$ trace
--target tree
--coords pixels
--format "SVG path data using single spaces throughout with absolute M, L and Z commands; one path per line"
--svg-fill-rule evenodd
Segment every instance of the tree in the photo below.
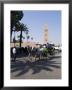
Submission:
M 27 41 L 27 46 L 28 44 L 28 40 L 30 37 L 27 33 L 26 35 Z
M 19 37 L 18 42 L 20 42 L 20 35 L 19 34 L 18 39 Z M 24 35 L 23 37 L 22 35 L 22 39 L 25 39 Z M 22 42 L 21 41 L 21 43 L 22 43 Z
M 12 38 L 12 34 L 13 28 L 17 26 L 17 22 L 18 24 L 20 20 L 21 20 L 23 16 L 23 12 L 21 11 L 11 11 L 11 36 Z
M 33 40 L 33 37 L 31 37 L 31 40 Z
M 28 40 L 30 37 L 31 36 L 27 35 L 27 42 Z
M 20 39 L 20 46 L 21 48 L 22 38 L 24 38 L 22 34 L 23 30 L 24 32 L 28 32 L 28 30 L 27 26 L 22 23 L 18 23 L 16 27 L 17 30 L 20 31 L 20 37 L 19 35 Z
M 13 38 L 14 46 L 15 48 L 15 41 L 16 43 L 15 37 Z

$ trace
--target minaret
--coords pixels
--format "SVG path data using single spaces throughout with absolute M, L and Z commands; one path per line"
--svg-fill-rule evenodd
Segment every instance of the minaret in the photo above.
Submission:
M 44 44 L 47 44 L 48 42 L 48 26 L 49 25 L 45 24 L 44 29 Z

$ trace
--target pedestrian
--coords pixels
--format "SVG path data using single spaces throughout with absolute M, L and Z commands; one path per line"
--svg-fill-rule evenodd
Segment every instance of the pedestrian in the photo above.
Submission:
M 16 47 L 13 47 L 13 51 L 12 49 L 13 53 L 13 61 L 16 61 Z

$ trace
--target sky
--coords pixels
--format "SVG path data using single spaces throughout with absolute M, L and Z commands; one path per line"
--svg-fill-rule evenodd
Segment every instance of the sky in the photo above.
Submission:
M 28 10 L 30 11 L 23 11 L 24 15 L 20 22 L 21 22 L 27 25 L 29 31 L 29 35 L 35 39 L 32 41 L 39 42 L 43 42 L 43 34 L 45 23 L 48 27 L 48 42 L 54 43 L 57 44 L 61 44 L 61 11 L 56 11 L 52 10 L 54 11 L 49 11 L 49 10 L 47 11 L 43 10 L 45 11 L 41 10 L 43 11 L 35 10 L 36 11 L 30 10 L 32 11 Z M 23 35 L 25 36 L 24 32 Z

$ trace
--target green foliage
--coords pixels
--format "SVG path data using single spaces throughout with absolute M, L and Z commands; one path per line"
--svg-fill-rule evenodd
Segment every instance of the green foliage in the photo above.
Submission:
M 19 23 L 18 26 L 18 32 L 20 30 L 21 31 L 20 36 L 20 48 L 21 46 L 22 38 L 24 38 L 22 34 L 23 30 L 24 32 L 28 31 L 28 30 L 27 26 L 22 23 Z
M 33 37 L 31 37 L 31 40 L 33 40 Z
M 24 38 L 26 37 L 22 36 L 23 39 L 26 39 Z M 17 37 L 20 38 L 20 35 Z
M 27 26 L 25 24 L 18 22 L 16 25 L 16 31 L 22 31 L 27 32 L 28 30 Z
M 21 20 L 23 16 L 23 12 L 21 11 L 11 11 L 11 31 L 15 25 L 16 26 L 17 23 Z
M 27 38 L 28 39 L 31 37 L 28 35 Z
M 48 49 L 46 47 L 45 49 L 44 47 L 43 52 L 48 53 Z

